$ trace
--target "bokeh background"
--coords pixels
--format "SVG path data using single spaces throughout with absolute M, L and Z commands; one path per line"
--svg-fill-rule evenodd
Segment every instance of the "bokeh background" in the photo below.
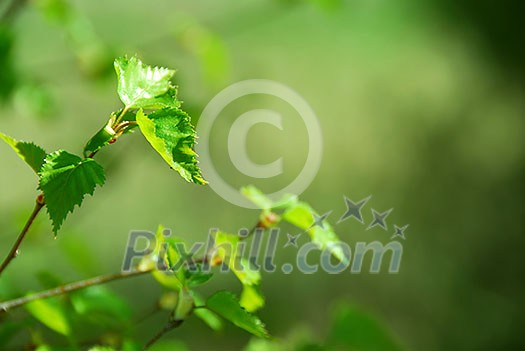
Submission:
M 112 65 L 113 57 L 136 53 L 147 63 L 177 68 L 176 80 L 184 106 L 196 122 L 207 103 L 224 87 L 244 79 L 263 78 L 284 83 L 303 96 L 317 113 L 323 131 L 323 161 L 317 177 L 300 197 L 322 213 L 333 210 L 330 220 L 333 224 L 344 211 L 343 194 L 354 200 L 373 195 L 364 212 L 365 224 L 372 219 L 370 210 L 395 208 L 388 219 L 389 231 L 371 229 L 351 219 L 335 227 L 343 241 L 374 240 L 389 242 L 395 224 L 408 225 L 400 274 L 385 274 L 264 274 L 263 288 L 268 304 L 260 313 L 275 337 L 323 340 L 328 335 L 335 306 L 342 301 L 356 305 L 382 323 L 405 350 L 525 350 L 522 334 L 524 318 L 524 149 L 523 145 L 525 62 L 519 3 L 482 1 L 329 1 L 226 0 L 170 1 L 30 1 L 3 1 L 0 46 L 0 131 L 16 138 L 33 141 L 50 151 L 60 148 L 79 154 L 86 140 L 104 124 L 110 112 L 120 108 Z M 70 216 L 55 241 L 45 214 L 23 244 L 20 256 L 2 277 L 4 288 L 16 291 L 41 290 L 36 272 L 51 271 L 65 282 L 119 270 L 130 229 L 154 230 L 160 222 L 190 242 L 205 239 L 209 229 L 217 227 L 230 232 L 255 224 L 257 211 L 235 207 L 206 187 L 187 184 L 167 167 L 138 133 L 120 140 L 97 156 L 107 170 L 107 184 Z M 308 147 L 304 126 L 294 110 L 279 100 L 261 96 L 240 99 L 219 115 L 211 140 L 213 161 L 224 179 L 237 188 L 250 183 L 274 192 L 296 176 L 304 163 Z M 36 177 L 6 145 L 0 145 L 0 252 L 7 252 L 30 212 L 36 195 Z M 286 173 L 272 180 L 250 179 L 236 170 L 227 154 L 227 131 L 237 116 L 253 108 L 272 108 L 284 115 L 284 131 L 262 125 L 252 129 L 247 146 L 253 161 L 264 163 L 283 157 Z M 249 342 L 249 335 L 232 327 L 216 335 L 196 319 L 165 337 L 183 343 L 190 350 L 238 350 Z M 110 284 L 140 314 L 154 304 L 161 289 L 147 277 Z M 144 341 L 164 325 L 165 315 L 153 316 L 138 326 L 136 337 Z M 233 277 L 224 276 L 204 288 L 204 292 L 220 288 L 241 289 Z M 292 260 L 295 250 L 288 248 L 279 251 L 279 261 Z M 28 337 L 22 332 L 12 346 L 22 345 Z

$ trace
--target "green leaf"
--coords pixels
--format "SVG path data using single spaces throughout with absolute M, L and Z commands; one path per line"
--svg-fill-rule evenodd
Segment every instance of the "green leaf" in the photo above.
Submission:
M 213 312 L 207 309 L 204 308 L 194 309 L 194 314 L 213 330 L 215 331 L 219 331 L 223 329 L 223 324 L 221 319 Z
M 185 274 L 183 268 L 175 272 L 169 269 L 171 267 L 181 258 L 180 253 L 178 252 L 175 244 L 183 241 L 175 237 L 167 239 L 163 234 L 165 226 L 159 225 L 155 237 L 155 245 L 153 248 L 149 248 L 151 252 L 147 255 L 143 257 L 139 265 L 139 269 L 143 270 L 155 268 L 152 275 L 161 285 L 177 292 L 185 286 Z M 164 270 L 157 269 L 159 265 L 159 261 Z
M 262 308 L 265 304 L 265 300 L 263 296 L 259 286 L 253 285 L 244 285 L 243 288 L 240 299 L 240 305 L 244 308 L 249 312 L 254 312 Z
M 197 155 L 193 149 L 196 139 L 195 131 L 191 123 L 190 118 L 185 112 L 177 108 L 166 108 L 147 115 L 145 115 L 142 110 L 137 111 L 136 119 L 142 133 L 151 145 L 169 165 L 173 169 L 177 171 L 186 181 L 198 184 L 206 184 L 206 182 L 202 177 L 200 170 L 197 164 Z
M 194 288 L 198 286 L 202 285 L 206 283 L 213 277 L 213 273 L 209 273 L 205 272 L 202 271 L 202 265 L 200 264 L 196 264 L 196 269 L 191 270 L 187 270 L 184 272 L 185 274 L 186 285 L 191 288 Z
M 98 131 L 85 145 L 83 153 L 84 157 L 88 157 L 92 153 L 98 152 L 102 148 L 110 143 L 115 137 L 116 133 L 112 126 L 114 121 L 113 119 L 110 119 L 107 124 Z
M 33 301 L 25 305 L 25 308 L 37 319 L 45 325 L 56 332 L 68 336 L 71 331 L 69 323 L 61 305 L 54 299 L 41 300 L 43 299 Z
M 185 288 L 182 288 L 179 293 L 178 297 L 177 306 L 173 312 L 172 316 L 175 321 L 181 321 L 186 319 L 192 312 L 195 306 L 193 297 L 189 289 Z
M 252 185 L 241 188 L 241 192 L 245 197 L 256 205 L 261 209 L 266 210 L 286 209 L 297 204 L 298 200 L 296 195 L 288 194 L 283 195 L 282 198 L 277 201 L 273 201 L 268 197 L 260 190 Z
M 0 138 L 6 142 L 18 155 L 24 161 L 38 174 L 46 156 L 46 151 L 40 147 L 32 143 L 26 142 L 18 141 L 0 132 Z
M 194 308 L 194 314 L 210 327 L 213 331 L 219 331 L 223 329 L 223 323 L 221 319 L 213 312 L 205 308 Z M 195 305 L 201 307 L 205 305 L 205 301 L 199 294 L 194 291 L 191 291 L 195 302 Z
M 240 239 L 239 235 L 230 234 L 218 231 L 215 235 L 215 247 L 217 256 L 224 262 L 236 276 L 243 285 L 243 291 L 241 295 L 241 306 L 250 312 L 254 312 L 264 306 L 264 298 L 258 286 L 261 282 L 261 276 L 260 272 L 252 268 L 248 259 L 240 257 L 239 247 Z
M 80 315 L 96 324 L 108 327 L 112 327 L 126 324 L 132 316 L 132 312 L 130 306 L 121 298 L 112 292 L 107 288 L 103 286 L 94 286 L 74 292 L 70 296 L 71 302 L 75 311 Z
M 206 305 L 208 309 L 216 313 L 240 328 L 245 330 L 254 335 L 263 338 L 268 338 L 269 336 L 264 324 L 258 317 L 248 312 L 240 306 L 238 299 L 231 292 L 225 291 L 221 291 L 209 298 Z
M 292 206 L 285 211 L 282 216 L 282 219 L 292 224 L 305 231 L 310 235 L 311 239 L 321 250 L 328 249 L 334 257 L 345 263 L 350 259 L 344 254 L 344 252 L 341 247 L 337 245 L 340 241 L 329 222 L 323 221 L 323 228 L 318 225 L 314 225 L 314 215 L 318 214 L 307 204 L 303 202 L 299 202 Z
M 393 338 L 390 332 L 373 317 L 358 308 L 347 303 L 343 303 L 336 306 L 333 326 L 327 343 L 335 349 L 348 349 L 364 351 L 374 351 L 378 350 L 387 351 L 400 351 L 402 349 Z
M 247 198 L 261 209 L 271 209 L 273 205 L 273 201 L 264 194 L 264 193 L 254 186 L 251 185 L 241 188 L 241 193 Z
M 216 253 L 220 258 L 234 273 L 243 285 L 258 285 L 261 281 L 261 275 L 259 271 L 252 269 L 248 260 L 239 256 L 239 244 L 240 240 L 239 236 L 222 232 L 217 232 L 215 236 L 215 243 Z
M 127 108 L 142 108 L 153 109 L 167 107 L 180 107 L 180 102 L 176 99 L 177 92 L 176 88 L 171 84 L 171 79 L 176 71 L 165 68 L 148 66 L 144 64 L 135 56 L 130 58 L 122 57 L 116 59 L 114 65 L 118 79 L 118 93 L 120 98 Z
M 53 230 L 56 235 L 67 215 L 74 210 L 75 206 L 80 206 L 86 193 L 92 195 L 97 185 L 102 186 L 105 181 L 105 176 L 103 168 L 97 162 L 92 159 L 83 159 L 65 151 L 61 150 L 47 155 L 47 156 L 39 174 L 40 178 L 39 189 L 44 192 L 45 201 L 48 213 L 53 223 Z

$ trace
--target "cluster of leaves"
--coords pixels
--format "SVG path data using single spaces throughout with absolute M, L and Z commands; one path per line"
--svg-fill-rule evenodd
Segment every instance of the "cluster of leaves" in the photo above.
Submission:
M 326 220 L 319 221 L 321 218 L 317 212 L 307 203 L 298 200 L 297 196 L 291 195 L 286 195 L 280 200 L 273 202 L 258 189 L 252 186 L 248 186 L 241 190 L 246 197 L 263 210 L 260 219 L 264 226 L 270 226 L 277 225 L 281 220 L 289 223 L 308 233 L 312 241 L 322 250 L 326 249 L 330 251 L 332 255 L 340 261 L 346 263 L 348 259 L 339 245 L 337 245 L 340 241 L 333 228 Z
M 261 290 L 261 273 L 242 255 L 241 242 L 248 237 L 218 231 L 214 233 L 214 245 L 202 258 L 187 257 L 183 248 L 187 247 L 180 238 L 164 236 L 164 229 L 161 225 L 157 231 L 155 241 L 149 249 L 149 253 L 138 262 L 136 269 L 142 271 L 151 271 L 152 275 L 166 290 L 159 300 L 159 306 L 170 311 L 169 323 L 179 323 L 194 315 L 202 320 L 212 329 L 216 331 L 222 329 L 222 318 L 257 337 L 263 339 L 269 339 L 269 334 L 264 324 L 254 313 L 264 306 L 265 300 Z M 288 222 L 309 233 L 313 241 L 321 249 L 328 248 L 335 257 L 342 260 L 346 259 L 335 245 L 339 240 L 329 224 L 325 220 L 320 228 L 316 223 L 317 212 L 306 203 L 299 201 L 296 196 L 287 195 L 277 202 L 273 202 L 254 186 L 242 188 L 243 194 L 262 209 L 256 228 L 267 230 L 277 225 L 282 221 Z M 219 267 L 233 273 L 242 285 L 242 291 L 239 297 L 229 291 L 219 291 L 205 300 L 196 289 L 211 279 L 213 274 L 209 269 L 213 267 Z
M 168 311 L 168 325 L 178 325 L 192 316 L 199 318 L 214 331 L 223 329 L 223 320 L 228 321 L 258 338 L 269 339 L 269 334 L 263 322 L 254 313 L 264 306 L 265 300 L 261 290 L 261 273 L 253 267 L 247 259 L 242 257 L 243 251 L 240 244 L 249 237 L 217 231 L 214 235 L 214 246 L 201 258 L 188 257 L 185 250 L 186 246 L 180 238 L 164 235 L 165 229 L 160 225 L 154 240 L 143 257 L 136 263 L 135 271 L 148 272 L 164 289 L 156 304 L 159 310 Z M 78 342 L 75 338 L 77 331 L 96 321 L 104 321 L 105 332 L 97 340 L 108 347 L 113 347 L 130 351 L 140 349 L 139 344 L 127 335 L 132 335 L 130 320 L 131 310 L 125 302 L 106 289 L 98 287 L 89 287 L 84 290 L 71 294 L 66 298 L 62 297 L 36 301 L 25 306 L 32 316 L 50 329 L 65 336 L 74 345 Z M 269 230 L 284 220 L 309 233 L 313 241 L 321 248 L 330 247 L 339 240 L 327 222 L 322 223 L 324 228 L 320 232 L 315 223 L 317 213 L 307 204 L 298 200 L 296 196 L 289 195 L 274 203 L 254 186 L 241 189 L 245 196 L 262 208 L 257 227 L 262 230 Z M 237 277 L 242 286 L 240 297 L 230 291 L 219 291 L 205 299 L 197 290 L 214 276 L 214 267 L 231 272 Z M 336 258 L 340 254 L 336 251 L 331 251 Z M 41 341 L 36 344 L 46 346 L 45 342 Z M 33 336 L 34 341 L 43 339 Z M 45 350 L 54 350 L 49 345 Z
M 59 150 L 49 153 L 35 144 L 16 140 L 0 132 L 0 138 L 12 147 L 16 152 L 35 172 L 39 178 L 38 188 L 43 192 L 48 213 L 53 225 L 54 234 L 57 234 L 67 215 L 74 210 L 75 206 L 80 206 L 86 194 L 92 195 L 96 187 L 104 184 L 105 176 L 103 167 L 93 159 L 94 155 L 104 147 L 115 142 L 119 137 L 132 131 L 138 127 L 143 135 L 164 160 L 187 181 L 199 184 L 206 184 L 197 165 L 197 156 L 193 150 L 196 136 L 190 118 L 180 107 L 181 103 L 177 98 L 177 88 L 170 82 L 175 72 L 169 69 L 145 65 L 136 57 L 122 57 L 115 60 L 115 67 L 118 78 L 118 93 L 125 107 L 113 113 L 101 129 L 87 143 L 82 157 L 70 153 L 64 150 Z M 147 115 L 144 110 L 151 111 Z
M 69 213 L 82 204 L 85 195 L 92 195 L 97 187 L 105 184 L 105 169 L 93 159 L 97 152 L 138 128 L 152 147 L 172 169 L 177 171 L 186 181 L 198 184 L 206 184 L 199 170 L 197 156 L 193 150 L 196 137 L 190 118 L 181 108 L 181 104 L 177 97 L 177 87 L 171 83 L 175 70 L 145 65 L 136 57 L 122 57 L 115 60 L 114 65 L 118 80 L 118 94 L 123 104 L 122 108 L 112 113 L 100 129 L 85 145 L 82 157 L 60 149 L 50 153 L 33 143 L 20 141 L 0 133 L 0 137 L 32 168 L 39 178 L 38 189 L 43 192 L 43 197 L 39 197 L 38 204 L 46 207 L 56 236 Z M 261 275 L 242 254 L 241 243 L 248 238 L 219 231 L 214 234 L 214 247 L 201 258 L 188 261 L 181 238 L 165 237 L 163 227 L 159 227 L 155 241 L 148 254 L 137 263 L 136 272 L 150 272 L 152 276 L 165 290 L 157 301 L 157 308 L 169 312 L 166 330 L 176 327 L 194 315 L 214 330 L 221 330 L 225 320 L 263 340 L 269 339 L 269 334 L 263 322 L 254 314 L 266 303 L 261 291 Z M 33 342 L 40 351 L 61 349 L 47 345 L 44 336 L 33 327 L 36 321 L 66 338 L 68 345 L 65 349 L 77 348 L 81 341 L 77 337 L 79 329 L 97 332 L 96 342 L 105 345 L 91 350 L 111 350 L 115 348 L 132 351 L 142 348 L 133 338 L 132 311 L 126 302 L 106 288 L 95 285 L 57 297 L 36 299 L 23 305 L 33 318 L 30 322 L 3 322 L 0 331 L 0 346 L 4 347 L 21 330 L 29 329 Z M 282 222 L 288 222 L 306 233 L 319 248 L 329 250 L 335 258 L 344 261 L 348 259 L 337 244 L 339 240 L 333 229 L 311 206 L 290 194 L 277 201 L 272 201 L 256 188 L 251 186 L 242 189 L 243 194 L 262 209 L 257 228 L 270 229 Z M 239 297 L 231 291 L 219 291 L 205 298 L 196 290 L 212 278 L 211 268 L 220 266 L 233 272 L 243 286 Z M 44 288 L 54 288 L 63 283 L 51 275 L 40 275 L 40 280 Z M 279 345 L 269 340 L 259 345 Z

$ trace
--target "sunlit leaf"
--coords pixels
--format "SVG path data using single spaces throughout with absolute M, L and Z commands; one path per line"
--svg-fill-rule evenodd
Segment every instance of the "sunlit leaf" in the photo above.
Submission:
M 263 322 L 256 316 L 248 312 L 240 306 L 238 299 L 231 292 L 221 291 L 209 298 L 206 304 L 207 308 L 229 321 L 240 328 L 245 330 L 254 335 L 263 338 L 270 337 Z
M 249 260 L 240 256 L 239 248 L 240 238 L 238 235 L 230 234 L 218 231 L 215 235 L 215 253 L 220 259 L 236 276 L 243 285 L 243 292 L 241 296 L 241 306 L 251 312 L 255 311 L 264 306 L 264 298 L 258 286 L 261 282 L 261 273 L 251 267 Z
M 186 319 L 192 312 L 195 306 L 193 296 L 190 291 L 190 290 L 186 288 L 182 288 L 179 292 L 176 309 L 173 312 L 172 316 L 175 321 L 181 321 Z
M 194 314 L 210 327 L 212 330 L 219 331 L 223 329 L 223 322 L 215 313 L 211 311 L 206 308 L 202 308 L 205 304 L 205 300 L 197 293 L 195 291 L 191 291 L 194 298 L 195 304 L 198 308 L 194 309 Z
M 180 255 L 177 250 L 175 244 L 182 241 L 176 238 L 171 238 L 167 239 L 164 235 L 164 226 L 159 225 L 155 238 L 155 246 L 151 248 L 151 252 L 141 260 L 140 266 L 144 268 L 155 268 L 151 275 L 162 285 L 177 292 L 185 286 L 185 275 L 182 269 L 175 272 L 171 271 L 170 267 L 174 266 L 176 262 L 180 259 Z M 161 270 L 158 269 L 160 266 Z
M 259 271 L 251 268 L 248 260 L 240 257 L 239 244 L 240 239 L 239 236 L 222 232 L 217 232 L 215 236 L 215 244 L 216 254 L 220 257 L 221 261 L 225 263 L 237 277 L 243 285 L 258 285 L 261 281 L 261 275 Z
M 265 300 L 263 296 L 259 286 L 253 285 L 244 285 L 243 288 L 240 299 L 240 305 L 244 308 L 249 312 L 255 312 L 265 306 Z
M 319 224 L 314 225 L 316 212 L 307 203 L 300 202 L 295 205 L 288 208 L 282 215 L 282 219 L 292 224 L 305 231 L 310 235 L 312 242 L 318 245 L 319 249 L 323 250 L 326 249 L 330 251 L 332 255 L 342 262 L 348 262 L 348 258 L 339 244 L 340 240 L 335 233 L 331 225 L 327 221 L 323 221 L 322 226 Z
M 286 209 L 297 204 L 298 200 L 296 195 L 288 194 L 283 195 L 278 201 L 273 201 L 265 194 L 260 190 L 254 186 L 250 185 L 241 188 L 241 193 L 249 200 L 256 205 L 261 209 L 265 210 L 269 210 Z
M 65 335 L 70 335 L 71 329 L 65 313 L 61 305 L 54 299 L 39 299 L 26 304 L 25 307 L 31 314 L 35 318 L 48 327 L 58 333 Z
M 130 306 L 121 298 L 112 292 L 107 288 L 103 286 L 94 286 L 71 293 L 70 295 L 71 302 L 75 311 L 80 315 L 96 323 L 106 326 L 112 326 L 120 324 L 126 324 L 132 316 L 132 312 Z
M 40 147 L 32 143 L 26 142 L 18 141 L 0 132 L 0 139 L 4 140 L 17 154 L 24 161 L 38 174 L 41 168 L 43 163 L 46 156 L 46 151 Z
M 176 170 L 185 180 L 198 184 L 206 184 L 206 182 L 202 177 L 200 170 L 197 164 L 197 155 L 193 149 L 196 141 L 196 136 L 194 128 L 191 123 L 190 118 L 184 111 L 176 108 L 166 108 L 147 115 L 144 114 L 142 110 L 138 111 L 136 119 L 142 133 L 151 145 L 172 169 Z
M 181 104 L 176 99 L 177 90 L 171 83 L 171 79 L 176 71 L 165 68 L 146 65 L 135 56 L 130 58 L 124 57 L 117 58 L 114 63 L 118 79 L 118 92 L 121 99 L 127 108 L 145 108 L 150 109 L 168 107 L 177 107 Z

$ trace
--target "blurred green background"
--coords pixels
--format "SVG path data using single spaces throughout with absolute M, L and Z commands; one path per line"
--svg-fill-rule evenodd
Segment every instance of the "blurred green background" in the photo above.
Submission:
M 525 172 L 523 139 L 525 66 L 519 10 L 512 3 L 435 1 L 279 1 L 273 0 L 217 1 L 71 1 L 67 7 L 55 0 L 33 0 L 2 19 L 0 131 L 19 139 L 31 140 L 50 151 L 60 148 L 79 154 L 86 140 L 104 124 L 110 112 L 120 107 L 111 65 L 115 56 L 137 53 L 146 63 L 178 68 L 176 79 L 181 100 L 195 122 L 208 102 L 222 89 L 243 79 L 264 78 L 284 83 L 303 96 L 317 113 L 324 138 L 323 161 L 317 176 L 301 197 L 322 213 L 333 210 L 332 223 L 344 212 L 343 194 L 356 201 L 373 194 L 364 212 L 365 224 L 371 221 L 370 207 L 380 210 L 395 209 L 388 219 L 389 231 L 369 230 L 353 219 L 335 227 L 343 241 L 374 240 L 388 242 L 395 224 L 408 225 L 400 274 L 264 274 L 263 287 L 268 305 L 259 313 L 275 337 L 302 334 L 321 341 L 328 333 L 335 304 L 343 299 L 378 317 L 406 350 L 523 350 L 525 278 L 523 188 Z M 253 225 L 259 213 L 229 204 L 207 187 L 189 185 L 169 170 L 140 135 L 133 135 L 100 152 L 99 161 L 107 168 L 108 182 L 69 217 L 56 241 L 44 214 L 21 248 L 21 255 L 1 279 L 15 291 L 41 290 L 34 273 L 51 270 L 66 282 L 119 270 L 130 229 L 154 230 L 160 222 L 189 242 L 204 240 L 210 227 L 232 232 Z M 213 161 L 224 179 L 237 188 L 251 183 L 273 192 L 295 177 L 303 165 L 308 147 L 304 127 L 296 113 L 281 101 L 261 96 L 239 99 L 219 116 L 211 141 Z M 0 252 L 7 252 L 31 210 L 36 193 L 36 177 L 5 144 L 0 146 Z M 266 163 L 283 156 L 286 173 L 272 180 L 249 179 L 235 169 L 227 154 L 227 131 L 237 116 L 253 108 L 272 108 L 284 115 L 284 131 L 261 125 L 252 130 L 247 150 L 255 162 Z M 182 341 L 190 350 L 240 350 L 250 339 L 246 333 L 230 328 L 219 334 L 211 333 L 200 321 L 191 321 L 165 338 Z M 110 284 L 140 313 L 154 304 L 160 289 L 147 277 Z M 142 322 L 136 337 L 144 341 L 163 325 L 165 315 Z M 224 277 L 205 289 L 241 288 L 233 277 Z M 279 260 L 290 260 L 295 252 L 289 248 L 279 251 Z M 2 12 L 11 6 L 4 0 Z

